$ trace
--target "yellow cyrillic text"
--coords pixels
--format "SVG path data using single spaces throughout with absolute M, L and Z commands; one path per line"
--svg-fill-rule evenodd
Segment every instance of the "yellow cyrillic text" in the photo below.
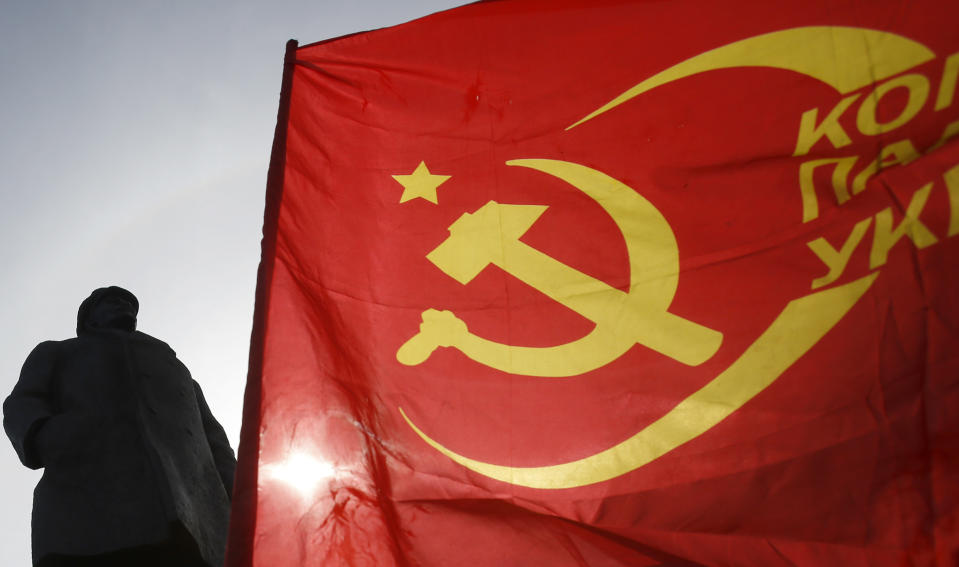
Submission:
M 931 181 L 918 190 L 911 199 L 906 209 L 904 217 L 894 230 L 892 208 L 888 207 L 879 212 L 875 217 L 875 225 L 869 265 L 873 269 L 886 263 L 889 249 L 905 236 L 909 237 L 917 248 L 921 249 L 936 243 L 939 239 L 918 219 L 928 199 L 932 186 Z
M 959 120 L 948 123 L 938 141 L 931 147 L 927 151 L 927 153 L 934 151 L 943 146 L 946 142 L 959 134 Z
M 857 127 L 861 133 L 871 136 L 877 135 L 891 131 L 904 125 L 916 116 L 928 99 L 930 87 L 928 79 L 924 75 L 912 73 L 891 79 L 880 84 L 864 99 L 857 112 Z M 879 101 L 887 94 L 897 88 L 908 88 L 908 101 L 898 116 L 886 122 L 879 122 L 876 114 Z
M 824 276 L 813 280 L 811 288 L 815 289 L 826 285 L 838 279 L 847 265 L 854 251 L 864 236 L 872 220 L 871 216 L 859 222 L 854 226 L 852 231 L 843 244 L 840 250 L 836 251 L 825 238 L 821 237 L 806 244 L 828 268 L 828 273 Z
M 861 193 L 864 190 L 869 179 L 875 175 L 882 169 L 890 167 L 894 165 L 905 165 L 917 159 L 920 155 L 910 140 L 904 139 L 881 148 L 879 156 L 876 159 L 857 174 L 852 184 L 852 191 L 854 195 Z
M 840 148 L 850 144 L 851 139 L 839 123 L 839 119 L 846 110 L 859 98 L 860 94 L 855 94 L 844 98 L 830 111 L 821 123 L 817 124 L 819 109 L 814 108 L 802 113 L 794 156 L 806 155 L 813 146 L 824 136 L 830 141 L 835 148 Z
M 956 88 L 957 80 L 959 80 L 959 52 L 957 52 L 947 58 L 945 64 L 934 108 L 937 112 L 950 106 L 953 102 Z
M 812 160 L 802 163 L 799 170 L 799 179 L 803 210 L 803 222 L 808 222 L 818 217 L 819 211 L 818 201 L 815 191 L 814 172 L 817 167 L 835 165 L 832 176 L 832 188 L 839 205 L 850 199 L 848 183 L 848 178 L 852 168 L 858 159 L 855 155 L 850 157 L 832 158 Z
M 947 236 L 951 237 L 959 233 L 959 165 L 956 165 L 946 172 L 944 176 L 949 198 L 950 208 L 950 221 Z
M 838 250 L 823 237 L 807 242 L 807 246 L 823 263 L 827 269 L 827 274 L 812 280 L 811 288 L 816 289 L 833 283 L 843 275 L 853 255 L 860 245 L 871 224 L 873 225 L 873 238 L 869 253 L 869 269 L 875 269 L 887 263 L 889 251 L 900 241 L 907 237 L 917 249 L 923 249 L 939 242 L 939 238 L 919 219 L 929 199 L 933 186 L 931 182 L 924 185 L 913 193 L 898 224 L 894 223 L 893 207 L 886 207 L 874 215 L 861 220 L 854 225 Z M 959 234 L 959 163 L 944 172 L 943 177 L 948 194 L 950 218 L 946 238 Z

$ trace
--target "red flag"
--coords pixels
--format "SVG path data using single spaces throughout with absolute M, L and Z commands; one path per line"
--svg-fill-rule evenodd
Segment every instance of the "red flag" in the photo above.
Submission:
M 267 219 L 228 564 L 232 566 L 349 566 L 948 565 L 959 563 L 959 232 L 959 37 L 955 2 L 653 2 L 519 0 L 475 3 L 409 23 L 289 50 L 268 198 Z

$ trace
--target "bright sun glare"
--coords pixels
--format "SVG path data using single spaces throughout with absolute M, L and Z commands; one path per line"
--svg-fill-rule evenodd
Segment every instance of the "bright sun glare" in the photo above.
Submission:
M 284 482 L 295 489 L 306 499 L 312 498 L 319 486 L 336 475 L 336 470 L 331 463 L 302 452 L 293 452 L 285 461 L 265 466 L 264 471 L 267 477 Z

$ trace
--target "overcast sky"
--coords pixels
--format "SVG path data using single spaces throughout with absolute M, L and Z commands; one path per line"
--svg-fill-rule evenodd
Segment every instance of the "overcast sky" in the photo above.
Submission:
M 139 329 L 168 342 L 191 370 L 236 449 L 239 433 L 262 223 L 265 181 L 277 109 L 285 42 L 293 37 L 302 44 L 400 23 L 466 2 L 459 0 L 241 1 L 165 0 L 0 0 L 0 288 L 4 296 L 0 334 L 0 392 L 5 397 L 14 386 L 27 353 L 41 340 L 73 337 L 78 304 L 96 287 L 121 284 L 140 298 Z M 30 565 L 29 527 L 32 491 L 41 473 L 23 468 L 8 442 L 0 452 L 3 504 L 0 508 L 0 565 L 13 567 Z

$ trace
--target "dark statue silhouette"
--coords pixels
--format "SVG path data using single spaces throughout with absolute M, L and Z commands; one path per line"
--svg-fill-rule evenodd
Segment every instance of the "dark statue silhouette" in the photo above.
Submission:
M 32 524 L 33 563 L 38 566 L 112 565 L 221 566 L 223 561 L 232 486 L 236 460 L 224 431 L 212 415 L 197 383 L 166 343 L 136 330 L 138 303 L 134 295 L 118 286 L 96 289 L 79 307 L 76 338 L 40 343 L 27 358 L 16 386 L 3 405 L 4 428 L 25 467 L 46 469 L 35 490 Z

